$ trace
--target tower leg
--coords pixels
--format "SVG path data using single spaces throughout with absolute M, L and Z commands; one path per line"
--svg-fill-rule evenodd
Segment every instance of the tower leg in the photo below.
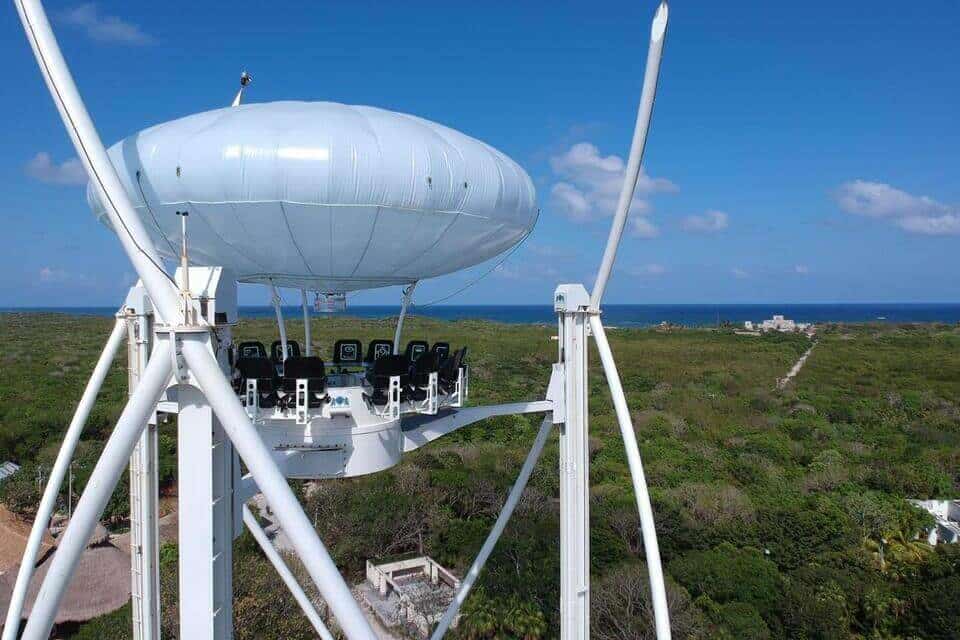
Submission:
M 589 543 L 589 475 L 587 377 L 587 328 L 589 324 L 589 296 L 582 285 L 560 285 L 555 294 L 555 309 L 559 315 L 559 334 L 560 359 L 564 367 L 564 421 L 560 426 L 560 506 L 561 532 L 560 537 L 561 559 L 561 640 L 589 640 L 589 592 L 590 588 Z
M 180 637 L 184 640 L 228 640 L 233 637 L 232 619 L 233 447 L 202 393 L 193 386 L 180 386 L 177 393 L 180 406 L 178 444 L 179 494 Z
M 157 420 L 155 411 L 149 419 L 130 458 L 130 529 L 132 619 L 134 640 L 160 640 L 159 560 Z M 131 289 L 125 305 L 128 340 L 128 388 L 131 395 L 137 387 L 145 369 L 152 349 L 153 317 L 151 306 L 145 291 L 139 286 Z

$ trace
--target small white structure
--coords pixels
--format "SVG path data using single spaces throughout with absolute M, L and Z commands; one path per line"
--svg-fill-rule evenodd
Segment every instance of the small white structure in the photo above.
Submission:
M 914 505 L 929 512 L 936 519 L 936 524 L 927 533 L 927 541 L 932 545 L 939 543 L 946 543 L 950 544 L 960 542 L 960 500 L 908 500 Z
M 458 578 L 429 557 L 425 556 L 376 565 L 368 560 L 366 564 L 366 583 L 359 586 L 361 597 L 386 627 L 412 626 L 425 638 L 429 638 L 433 625 L 440 620 L 461 584 Z
M 809 323 L 799 323 L 787 318 L 782 315 L 775 315 L 771 318 L 758 323 L 751 321 L 744 321 L 744 329 L 748 331 L 759 331 L 763 332 L 776 331 L 787 333 L 804 332 L 812 331 L 812 325 Z
M 20 466 L 13 462 L 7 461 L 0 464 L 0 483 L 16 473 L 20 470 Z

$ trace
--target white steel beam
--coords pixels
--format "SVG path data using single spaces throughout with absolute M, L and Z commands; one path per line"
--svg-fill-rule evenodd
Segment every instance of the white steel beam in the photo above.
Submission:
M 106 208 L 106 215 L 150 296 L 160 320 L 174 325 L 179 319 L 179 294 L 171 278 L 163 269 L 157 253 L 127 195 L 86 110 L 39 0 L 14 0 L 23 25 L 53 99 L 80 158 Z M 182 345 L 182 355 L 264 494 L 308 570 L 349 638 L 373 640 L 374 634 L 326 550 L 292 492 L 205 343 L 188 334 Z M 157 347 L 139 391 L 129 403 L 105 449 L 61 543 L 23 636 L 28 640 L 44 640 L 49 635 L 57 608 L 78 560 L 143 426 L 163 389 L 158 380 L 155 398 L 147 398 L 147 389 L 153 391 L 151 374 L 162 370 L 167 380 L 172 372 L 171 345 Z
M 535 401 L 473 407 L 462 409 L 443 410 L 437 415 L 412 416 L 404 418 L 403 449 L 405 453 L 421 447 L 436 439 L 476 422 L 496 416 L 551 412 L 555 405 L 549 400 Z
M 336 617 L 346 636 L 352 640 L 375 640 L 375 635 L 344 580 L 273 458 L 271 452 L 263 442 L 215 360 L 208 351 L 204 336 L 184 334 L 181 351 L 204 393 L 207 400 L 216 413 L 222 425 L 293 545 L 295 550 Z
M 29 584 L 33 574 L 43 537 L 54 510 L 59 492 L 86 422 L 100 389 L 126 334 L 126 323 L 118 318 L 92 373 L 66 432 L 43 494 L 22 558 L 7 613 L 2 640 L 15 640 L 17 635 Z
M 130 459 L 130 530 L 132 623 L 134 640 L 160 640 L 159 572 L 158 455 L 156 411 L 150 416 Z M 133 396 L 149 360 L 153 342 L 153 318 L 152 307 L 144 289 L 136 285 L 128 295 L 126 305 L 126 320 L 128 340 L 128 395 Z
M 170 378 L 172 367 L 169 349 L 166 344 L 159 344 L 155 351 L 134 394 L 129 400 L 109 438 L 78 502 L 72 518 L 61 538 L 37 597 L 22 638 L 26 640 L 46 640 L 49 636 L 58 608 L 78 562 L 128 462 L 132 451 Z
M 589 640 L 589 595 L 590 583 L 589 550 L 589 477 L 588 432 L 587 369 L 588 362 L 587 335 L 589 297 L 583 285 L 559 285 L 555 297 L 555 304 L 560 320 L 560 360 L 564 366 L 564 420 L 560 428 L 560 498 L 561 598 L 560 611 L 562 640 Z
M 335 640 L 307 595 L 300 586 L 295 577 L 267 536 L 265 532 L 247 505 L 243 505 L 243 521 L 290 591 L 319 636 L 324 640 Z
M 460 589 L 448 607 L 430 639 L 439 640 L 444 636 L 471 590 L 511 517 L 515 508 L 519 501 L 540 456 L 553 426 L 552 419 L 548 416 L 543 421 L 529 453 L 522 466 L 521 470 L 493 527 L 471 567 L 461 583 Z
M 177 388 L 180 407 L 178 419 L 178 483 L 182 490 L 178 492 L 179 508 L 179 595 L 180 637 L 184 640 L 228 640 L 233 637 L 232 592 L 233 495 L 233 448 L 202 392 L 194 386 L 182 385 Z

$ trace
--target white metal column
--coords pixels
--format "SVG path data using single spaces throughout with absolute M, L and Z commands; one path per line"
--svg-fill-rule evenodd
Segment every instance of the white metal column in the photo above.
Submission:
M 233 447 L 202 392 L 194 386 L 182 385 L 176 389 L 180 406 L 178 433 L 179 507 L 179 591 L 180 639 L 185 640 L 228 640 L 233 637 L 232 592 L 233 493 L 234 463 Z
M 560 507 L 561 529 L 560 538 L 561 560 L 561 640 L 589 640 L 589 581 L 590 577 L 589 552 L 589 476 L 587 378 L 587 335 L 590 298 L 583 285 L 559 285 L 555 293 L 554 304 L 559 316 L 559 332 L 560 360 L 564 368 L 564 421 L 560 426 Z
M 130 458 L 130 534 L 133 640 L 160 640 L 158 486 L 157 420 L 155 411 L 150 418 Z M 125 314 L 128 336 L 128 392 L 131 396 L 137 387 L 145 369 L 152 349 L 153 323 L 152 307 L 142 286 L 136 286 L 130 290 L 125 306 Z

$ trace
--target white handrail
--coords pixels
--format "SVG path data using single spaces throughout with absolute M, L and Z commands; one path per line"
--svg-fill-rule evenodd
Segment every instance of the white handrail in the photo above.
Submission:
M 282 312 L 282 299 L 279 294 L 278 290 L 272 280 L 270 282 L 270 288 L 272 295 L 271 301 L 274 308 L 280 336 L 282 361 L 284 364 L 288 356 L 288 342 L 285 324 Z
M 70 423 L 45 488 L 21 561 L 6 617 L 2 640 L 16 640 L 26 597 L 44 535 L 56 504 L 56 500 L 88 417 L 115 356 L 126 334 L 126 322 L 118 318 L 92 373 Z
M 401 309 L 396 327 L 393 345 L 393 354 L 396 355 L 399 353 L 399 348 L 404 321 L 411 301 L 418 282 L 416 281 L 409 285 L 403 290 L 402 297 Z
M 591 298 L 591 310 L 598 310 L 604 294 L 622 237 L 625 224 L 634 195 L 650 125 L 656 93 L 663 48 L 668 19 L 668 4 L 663 0 L 654 17 L 641 98 L 623 185 L 619 198 L 616 211 Z
M 655 622 L 657 640 L 670 640 L 671 634 L 667 601 L 662 567 L 653 513 L 641 458 L 629 410 L 609 344 L 599 316 L 594 314 L 590 316 L 590 323 L 611 393 L 621 433 L 623 438 L 632 479 L 640 519 L 642 536 L 648 570 Z
M 516 506 L 520 499 L 545 445 L 553 426 L 552 417 L 548 415 L 543 421 L 528 455 L 501 511 L 493 527 L 471 567 L 461 583 L 460 588 L 431 637 L 431 640 L 440 640 L 444 635 L 469 594 L 481 571 L 508 523 Z
M 254 515 L 245 503 L 242 508 L 243 521 L 283 581 L 322 640 L 335 640 L 291 571 L 269 539 Z
M 311 344 L 312 340 L 310 316 L 308 304 L 308 298 L 306 289 L 301 289 L 302 308 L 304 325 L 304 338 L 305 342 L 304 349 L 304 355 L 308 357 L 311 356 L 312 349 Z

